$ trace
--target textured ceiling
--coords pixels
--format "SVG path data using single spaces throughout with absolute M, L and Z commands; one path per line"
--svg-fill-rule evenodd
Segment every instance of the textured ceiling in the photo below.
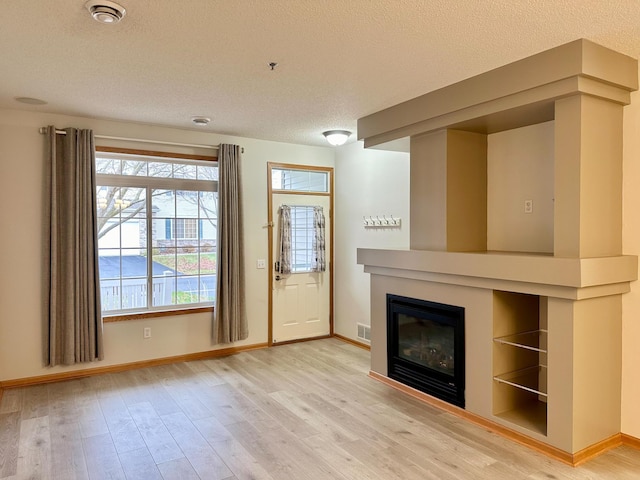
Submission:
M 636 58 L 640 55 L 640 0 L 119 0 L 128 12 L 121 23 L 109 26 L 93 22 L 82 0 L 0 0 L 0 107 L 42 111 L 198 129 L 189 121 L 194 114 L 213 118 L 206 130 L 224 134 L 311 145 L 326 145 L 320 132 L 339 127 L 355 131 L 358 118 L 449 84 L 578 38 L 586 38 Z M 48 106 L 27 106 L 14 101 L 19 95 L 47 100 Z M 267 63 L 279 63 L 272 72 Z

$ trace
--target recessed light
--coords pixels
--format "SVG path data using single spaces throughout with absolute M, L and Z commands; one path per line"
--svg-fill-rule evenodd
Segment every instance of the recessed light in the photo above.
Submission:
M 193 118 L 192 116 L 192 121 L 195 125 L 200 126 L 207 126 L 211 120 L 211 118 L 202 116 L 194 116 Z
M 117 23 L 125 16 L 126 12 L 125 8 L 114 2 L 107 0 L 90 0 L 84 5 L 89 11 L 94 19 L 99 22 L 105 24 L 113 24 Z
M 43 100 L 35 98 L 27 97 L 14 97 L 14 99 L 18 102 L 31 105 L 43 105 L 47 104 L 47 102 Z

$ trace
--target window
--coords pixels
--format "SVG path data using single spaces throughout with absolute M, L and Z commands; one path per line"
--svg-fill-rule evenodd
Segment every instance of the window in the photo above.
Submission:
M 212 306 L 215 296 L 218 164 L 208 161 L 160 156 L 147 152 L 107 152 L 97 151 L 96 155 L 99 263 L 102 309 L 104 314 L 110 315 L 183 309 L 196 306 Z
M 194 239 L 198 238 L 198 219 L 177 219 L 173 220 L 167 219 L 166 222 L 167 234 L 167 238 L 182 239 Z
M 302 170 L 283 168 L 271 168 L 271 186 L 273 190 L 282 190 L 304 192 L 308 192 L 329 193 L 329 173 L 326 171 Z
M 290 206 L 291 210 L 291 271 L 294 273 L 311 272 L 315 254 L 313 247 L 313 239 L 315 235 L 313 206 Z

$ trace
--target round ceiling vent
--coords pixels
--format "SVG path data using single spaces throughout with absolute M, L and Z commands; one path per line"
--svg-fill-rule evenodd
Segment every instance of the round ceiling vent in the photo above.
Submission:
M 126 12 L 125 8 L 118 4 L 107 0 L 90 0 L 85 5 L 95 20 L 101 23 L 108 24 L 114 24 L 119 22 L 124 17 Z

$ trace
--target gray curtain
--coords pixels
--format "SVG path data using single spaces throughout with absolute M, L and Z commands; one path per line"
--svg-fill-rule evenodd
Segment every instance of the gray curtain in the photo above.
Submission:
M 49 256 L 48 260 L 49 272 L 48 310 L 49 314 L 48 331 L 48 365 L 53 366 L 60 364 L 69 365 L 103 359 L 103 338 L 98 271 L 94 137 L 91 130 L 66 129 L 66 135 L 57 134 L 53 125 L 47 129 L 48 147 L 48 186 Z
M 291 274 L 291 269 L 292 256 L 291 247 L 292 236 L 291 229 L 291 207 L 283 204 L 279 209 L 279 214 L 278 251 L 278 258 L 276 259 L 275 272 L 281 274 Z
M 325 218 L 323 213 L 323 209 L 320 205 L 313 207 L 313 218 L 314 234 L 312 244 L 312 248 L 314 256 L 312 263 L 312 272 L 324 272 L 326 269 L 325 250 Z
M 220 144 L 218 159 L 219 176 L 218 193 L 217 281 L 217 290 L 213 324 L 212 338 L 214 343 L 229 343 L 248 338 L 248 329 L 245 300 L 242 217 L 240 162 L 240 147 L 236 145 Z

